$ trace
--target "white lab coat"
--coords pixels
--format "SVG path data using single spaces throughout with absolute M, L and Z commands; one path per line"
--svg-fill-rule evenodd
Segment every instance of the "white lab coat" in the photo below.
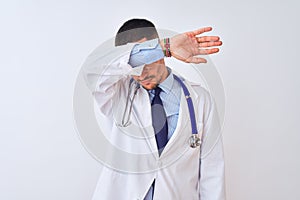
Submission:
M 152 125 L 150 100 L 147 91 L 142 88 L 139 89 L 134 100 L 132 114 L 130 119 L 133 126 L 135 125 L 141 129 L 135 133 L 129 130 L 130 134 L 126 134 L 126 128 L 121 128 L 116 125 L 121 120 L 121 116 L 128 92 L 130 75 L 136 73 L 128 63 L 130 52 L 132 45 L 127 45 L 110 50 L 98 48 L 87 59 L 83 67 L 83 73 L 89 87 L 94 93 L 95 99 L 97 104 L 96 109 L 100 114 L 99 123 L 103 131 L 110 142 L 117 147 L 117 151 L 111 149 L 107 151 L 107 161 L 118 160 L 120 169 L 113 169 L 107 166 L 103 166 L 96 189 L 94 193 L 93 200 L 117 200 L 121 199 L 124 200 L 143 199 L 155 178 L 154 200 L 181 199 L 220 200 L 225 199 L 224 188 L 224 165 L 222 145 L 221 139 L 216 140 L 210 153 L 203 157 L 198 147 L 194 149 L 189 147 L 188 139 L 191 135 L 191 128 L 187 103 L 184 94 L 181 95 L 180 109 L 177 127 L 162 153 L 159 157 Z M 214 105 L 207 91 L 199 85 L 193 84 L 184 81 L 189 90 L 194 103 L 195 108 L 198 131 L 202 136 L 204 144 L 209 130 L 213 130 Z M 119 157 L 117 153 L 120 149 L 131 154 L 138 154 L 147 155 L 136 159 L 134 158 L 128 162 Z M 139 139 L 144 135 L 144 139 Z

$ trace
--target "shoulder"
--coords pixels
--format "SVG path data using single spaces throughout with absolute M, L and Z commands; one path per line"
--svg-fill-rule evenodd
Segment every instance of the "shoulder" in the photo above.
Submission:
M 186 78 L 181 76 L 178 74 L 175 75 L 184 83 L 184 84 L 187 88 L 190 94 L 190 95 L 195 103 L 208 104 L 210 105 L 212 102 L 211 96 L 209 91 L 204 87 L 200 84 L 201 83 L 191 81 Z

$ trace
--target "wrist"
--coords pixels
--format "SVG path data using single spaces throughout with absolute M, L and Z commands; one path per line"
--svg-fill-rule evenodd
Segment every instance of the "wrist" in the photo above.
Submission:
M 160 41 L 160 46 L 161 46 L 165 57 L 171 57 L 172 55 L 171 56 L 170 43 L 170 38 L 165 38 L 161 40 Z

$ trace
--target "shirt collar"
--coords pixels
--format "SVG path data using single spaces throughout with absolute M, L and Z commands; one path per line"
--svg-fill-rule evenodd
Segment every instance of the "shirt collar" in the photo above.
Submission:
M 169 73 L 168 77 L 161 83 L 160 82 L 159 86 L 167 95 L 170 92 L 173 86 L 174 79 L 173 74 L 171 69 L 167 67 L 167 69 Z

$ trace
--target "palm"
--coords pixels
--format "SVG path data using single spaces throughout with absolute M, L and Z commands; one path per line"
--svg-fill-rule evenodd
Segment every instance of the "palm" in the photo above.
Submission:
M 197 35 L 202 34 L 202 33 L 211 31 L 212 29 L 211 27 L 208 27 L 200 29 L 194 31 L 188 32 L 181 34 L 175 36 L 170 39 L 170 43 L 171 45 L 170 47 L 172 56 L 179 60 L 189 63 L 203 63 L 208 62 L 203 58 L 197 56 L 202 55 L 206 55 L 215 53 L 219 51 L 219 49 L 217 48 L 207 48 L 209 47 L 213 47 L 222 45 L 222 43 L 219 38 L 218 36 L 207 36 L 197 37 Z

